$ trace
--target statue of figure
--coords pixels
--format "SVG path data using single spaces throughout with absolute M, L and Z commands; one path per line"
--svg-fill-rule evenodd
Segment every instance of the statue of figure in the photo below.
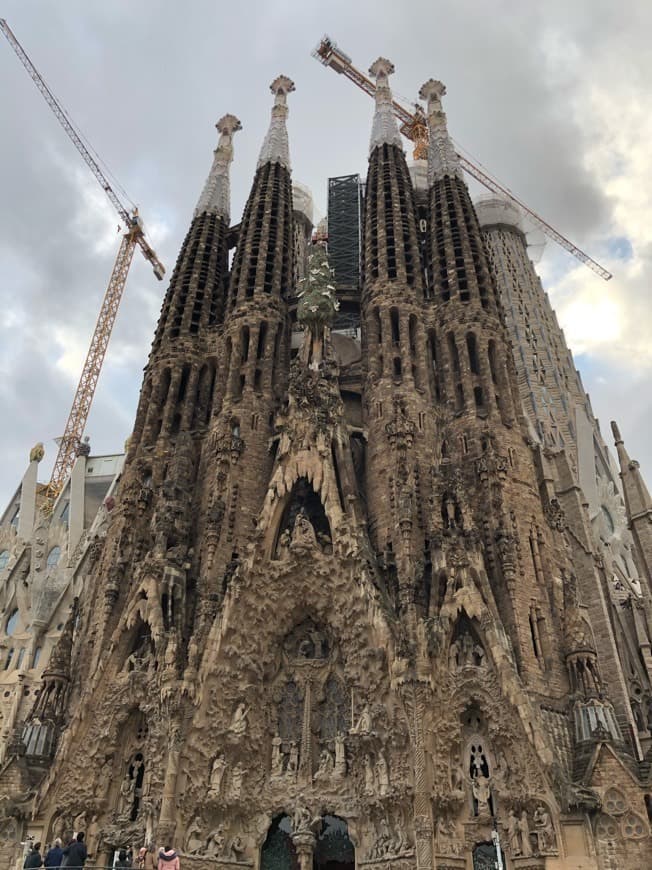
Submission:
M 464 771 L 458 758 L 451 766 L 451 784 L 453 792 L 462 793 L 465 791 L 466 780 Z
M 86 832 L 87 823 L 86 814 L 83 809 L 73 820 L 73 826 L 74 832 Z
M 527 812 L 523 809 L 518 825 L 520 834 L 521 846 L 521 854 L 525 857 L 532 857 L 532 850 L 530 838 L 530 832 Z
M 283 765 L 284 757 L 281 750 L 282 742 L 280 735 L 276 734 L 272 741 L 271 775 L 274 777 L 280 777 L 283 773 Z
M 350 731 L 350 733 L 359 734 L 366 734 L 371 733 L 371 729 L 372 725 L 370 708 L 368 703 L 365 704 L 356 724 Z
M 214 760 L 212 765 L 209 783 L 209 795 L 214 796 L 218 796 L 220 793 L 223 779 L 227 763 L 223 754 L 219 754 Z
M 330 751 L 326 748 L 321 751 L 320 755 L 319 766 L 314 778 L 316 780 L 329 778 L 334 769 L 334 760 Z
M 248 720 L 247 718 L 249 709 L 244 702 L 238 703 L 238 705 L 232 717 L 229 727 L 229 732 L 240 738 L 246 733 L 248 725 Z
M 555 847 L 555 835 L 553 823 L 549 814 L 544 806 L 538 805 L 534 814 L 535 832 L 537 836 L 539 853 L 544 853 L 552 851 Z
M 195 855 L 199 854 L 203 851 L 204 843 L 204 838 L 202 834 L 202 826 L 201 819 L 197 816 L 191 823 L 186 834 L 186 851 L 188 854 Z
M 489 805 L 489 801 L 491 797 L 490 779 L 481 774 L 472 780 L 472 788 L 473 796 L 477 803 L 477 814 L 479 818 L 490 815 Z
M 58 816 L 52 821 L 51 832 L 51 839 L 53 842 L 56 838 L 63 840 L 64 822 L 63 816 Z
M 455 672 L 458 667 L 460 648 L 458 640 L 454 640 L 451 645 L 449 651 L 449 670 Z
M 298 770 L 299 756 L 298 744 L 294 741 L 290 743 L 290 748 L 288 762 L 286 769 L 286 773 L 295 776 Z
M 445 512 L 446 516 L 447 528 L 452 529 L 456 528 L 456 508 L 454 500 L 447 496 L 444 502 Z
M 346 761 L 345 736 L 339 731 L 335 739 L 335 764 L 336 772 L 343 774 L 346 772 Z
M 296 516 L 291 539 L 291 547 L 312 547 L 316 546 L 316 535 L 312 524 L 306 514 L 302 511 Z
M 511 856 L 516 857 L 521 855 L 520 841 L 519 836 L 519 822 L 514 813 L 514 809 L 510 809 L 507 821 L 507 835 Z
M 311 826 L 312 816 L 311 812 L 306 805 L 299 802 L 296 806 L 293 815 L 292 821 L 293 831 L 295 834 L 303 831 L 311 831 Z
M 461 637 L 461 662 L 462 666 L 473 665 L 473 639 L 470 634 L 466 633 Z
M 129 770 L 127 770 L 120 787 L 121 805 L 121 810 L 124 814 L 130 812 L 132 808 L 135 788 L 135 779 L 130 776 Z
M 221 825 L 209 834 L 205 852 L 206 856 L 215 858 L 223 856 L 225 852 L 226 841 L 223 832 Z
M 474 664 L 478 667 L 483 667 L 485 663 L 485 653 L 483 647 L 479 644 L 476 643 L 473 647 L 472 655 Z
M 380 796 L 383 796 L 387 794 L 389 790 L 389 768 L 387 760 L 383 753 L 379 752 L 376 764 L 376 774 Z
M 231 797 L 236 800 L 240 798 L 241 794 L 244 776 L 244 768 L 241 762 L 238 762 L 233 769 L 231 777 Z
M 375 779 L 371 756 L 367 753 L 364 758 L 364 772 L 365 784 L 364 791 L 365 795 L 373 795 L 375 791 Z

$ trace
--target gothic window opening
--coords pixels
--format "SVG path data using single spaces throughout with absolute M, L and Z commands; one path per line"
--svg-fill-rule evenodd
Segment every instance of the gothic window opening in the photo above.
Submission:
M 262 321 L 259 328 L 257 347 L 256 356 L 258 360 L 263 359 L 266 344 L 266 340 L 267 336 L 268 326 L 266 321 Z
M 391 337 L 393 346 L 396 347 L 400 345 L 400 336 L 399 313 L 397 308 L 393 307 L 390 311 Z
M 313 857 L 313 870 L 355 870 L 355 850 L 353 844 L 348 835 L 348 824 L 342 819 L 336 816 L 326 815 L 322 818 L 321 828 L 317 837 L 317 841 Z
M 477 348 L 477 341 L 474 333 L 467 333 L 466 338 L 470 369 L 472 373 L 478 375 L 480 374 L 479 363 Z
M 333 740 L 340 734 L 347 734 L 352 726 L 350 697 L 342 680 L 332 672 L 328 677 L 323 689 L 323 699 L 320 705 L 320 735 L 322 740 Z
M 290 817 L 286 815 L 280 815 L 273 820 L 262 848 L 260 866 L 262 870 L 299 870 L 300 864 L 292 838 L 293 826 Z
M 536 617 L 532 608 L 529 615 L 529 622 L 532 646 L 536 659 L 541 661 L 542 656 L 538 633 L 538 628 L 536 622 Z
M 285 741 L 298 743 L 301 739 L 303 712 L 303 694 L 295 681 L 291 678 L 282 689 L 278 711 L 278 724 L 279 736 Z
M 249 355 L 249 350 L 250 332 L 249 327 L 245 325 L 241 327 L 241 364 L 247 362 Z

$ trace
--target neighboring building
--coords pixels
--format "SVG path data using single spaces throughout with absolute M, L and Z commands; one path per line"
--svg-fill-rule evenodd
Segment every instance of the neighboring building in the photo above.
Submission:
M 6 824 L 45 840 L 84 828 L 97 864 L 108 864 L 115 849 L 148 841 L 177 846 L 185 869 L 236 868 L 483 870 L 495 866 L 498 835 L 507 870 L 628 870 L 651 865 L 649 740 L 650 578 L 652 501 L 617 432 L 626 515 L 590 408 L 513 221 L 480 226 L 447 131 L 440 82 L 425 83 L 430 138 L 429 159 L 408 169 L 391 105 L 390 62 L 380 58 L 370 69 L 378 85 L 364 198 L 356 176 L 330 184 L 337 213 L 328 217 L 340 272 L 332 279 L 324 248 L 309 245 L 311 210 L 308 191 L 292 187 L 286 121 L 292 82 L 282 75 L 272 84 L 274 107 L 241 223 L 230 228 L 229 173 L 238 118 L 222 117 L 218 148 L 163 303 L 119 488 L 97 516 L 106 534 L 68 596 L 78 598 L 41 682 L 41 693 L 8 749 L 0 777 Z M 523 296 L 523 310 L 506 316 L 506 301 Z M 510 331 L 524 355 L 513 360 Z M 331 280 L 343 288 L 340 312 Z
M 56 666 L 53 654 L 76 599 L 83 595 L 85 580 L 108 527 L 108 510 L 122 465 L 123 455 L 89 456 L 85 444 L 76 461 L 71 475 L 47 517 L 41 511 L 47 487 L 37 482 L 38 466 L 44 454 L 41 444 L 31 451 L 29 464 L 19 487 L 0 519 L 0 764 L 19 744 L 24 732 L 24 723 L 34 706 L 34 700 L 48 683 L 47 676 Z M 25 835 L 14 818 L 5 818 L 1 824 L 4 834 Z M 48 760 L 54 749 L 53 732 L 37 750 Z M 0 860 L 8 857 L 0 851 Z

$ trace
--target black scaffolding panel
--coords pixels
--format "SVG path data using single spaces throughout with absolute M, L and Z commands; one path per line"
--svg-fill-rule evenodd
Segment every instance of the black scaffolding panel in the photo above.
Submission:
M 362 193 L 359 174 L 329 178 L 328 185 L 328 246 L 330 266 L 334 271 L 335 283 L 338 293 L 355 295 L 359 293 L 360 275 L 361 222 L 362 214 Z

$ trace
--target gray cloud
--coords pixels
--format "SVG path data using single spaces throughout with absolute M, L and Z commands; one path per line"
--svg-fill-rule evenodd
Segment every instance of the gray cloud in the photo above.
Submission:
M 290 102 L 290 137 L 295 178 L 311 186 L 319 209 L 324 213 L 327 176 L 365 171 L 372 102 L 342 77 L 318 65 L 309 54 L 323 32 L 329 32 L 363 69 L 381 53 L 396 63 L 395 90 L 412 100 L 424 80 L 434 75 L 448 84 L 447 110 L 453 137 L 528 203 L 585 249 L 601 256 L 611 235 L 626 235 L 631 228 L 618 212 L 618 201 L 607 192 L 608 140 L 596 169 L 594 149 L 605 127 L 590 105 L 591 87 L 636 101 L 651 115 L 648 91 L 652 62 L 648 46 L 652 12 L 646 0 L 630 0 L 624 10 L 605 0 L 525 4 L 508 0 L 484 5 L 471 0 L 401 3 L 340 0 L 323 4 L 279 0 L 233 5 L 194 0 L 182 10 L 173 2 L 89 4 L 74 0 L 61 4 L 7 0 L 3 14 L 70 113 L 117 174 L 157 236 L 157 249 L 170 273 L 216 145 L 215 120 L 227 110 L 240 116 L 245 130 L 237 135 L 233 180 L 233 217 L 238 219 L 250 185 L 271 102 L 267 84 L 282 71 L 298 84 Z M 79 159 L 7 44 L 0 44 L 4 127 L 0 150 L 0 182 L 4 207 L 0 220 L 0 404 L 6 421 L 0 432 L 0 506 L 18 484 L 31 444 L 61 432 L 75 388 L 74 353 L 63 359 L 67 341 L 78 354 L 88 342 L 118 246 L 111 207 L 92 204 Z M 144 365 L 165 286 L 155 281 L 146 264 L 136 257 L 87 430 L 96 452 L 119 450 L 131 426 Z M 593 406 L 603 419 L 616 411 L 626 438 L 647 470 L 652 466 L 652 450 L 643 434 L 652 423 L 648 384 L 652 364 L 637 353 L 635 372 L 622 361 L 628 345 L 638 347 L 650 324 L 649 305 L 639 297 L 652 272 L 652 254 L 641 250 L 638 276 L 616 275 L 609 290 L 623 311 L 636 311 L 636 323 L 625 317 L 619 358 L 602 344 L 586 349 Z M 562 282 L 575 263 L 549 247 L 542 266 L 560 287 L 556 298 L 563 301 L 569 285 Z M 613 166 L 618 166 L 637 134 L 632 124 L 614 146 Z M 51 462 L 55 449 L 52 441 L 45 445 Z

